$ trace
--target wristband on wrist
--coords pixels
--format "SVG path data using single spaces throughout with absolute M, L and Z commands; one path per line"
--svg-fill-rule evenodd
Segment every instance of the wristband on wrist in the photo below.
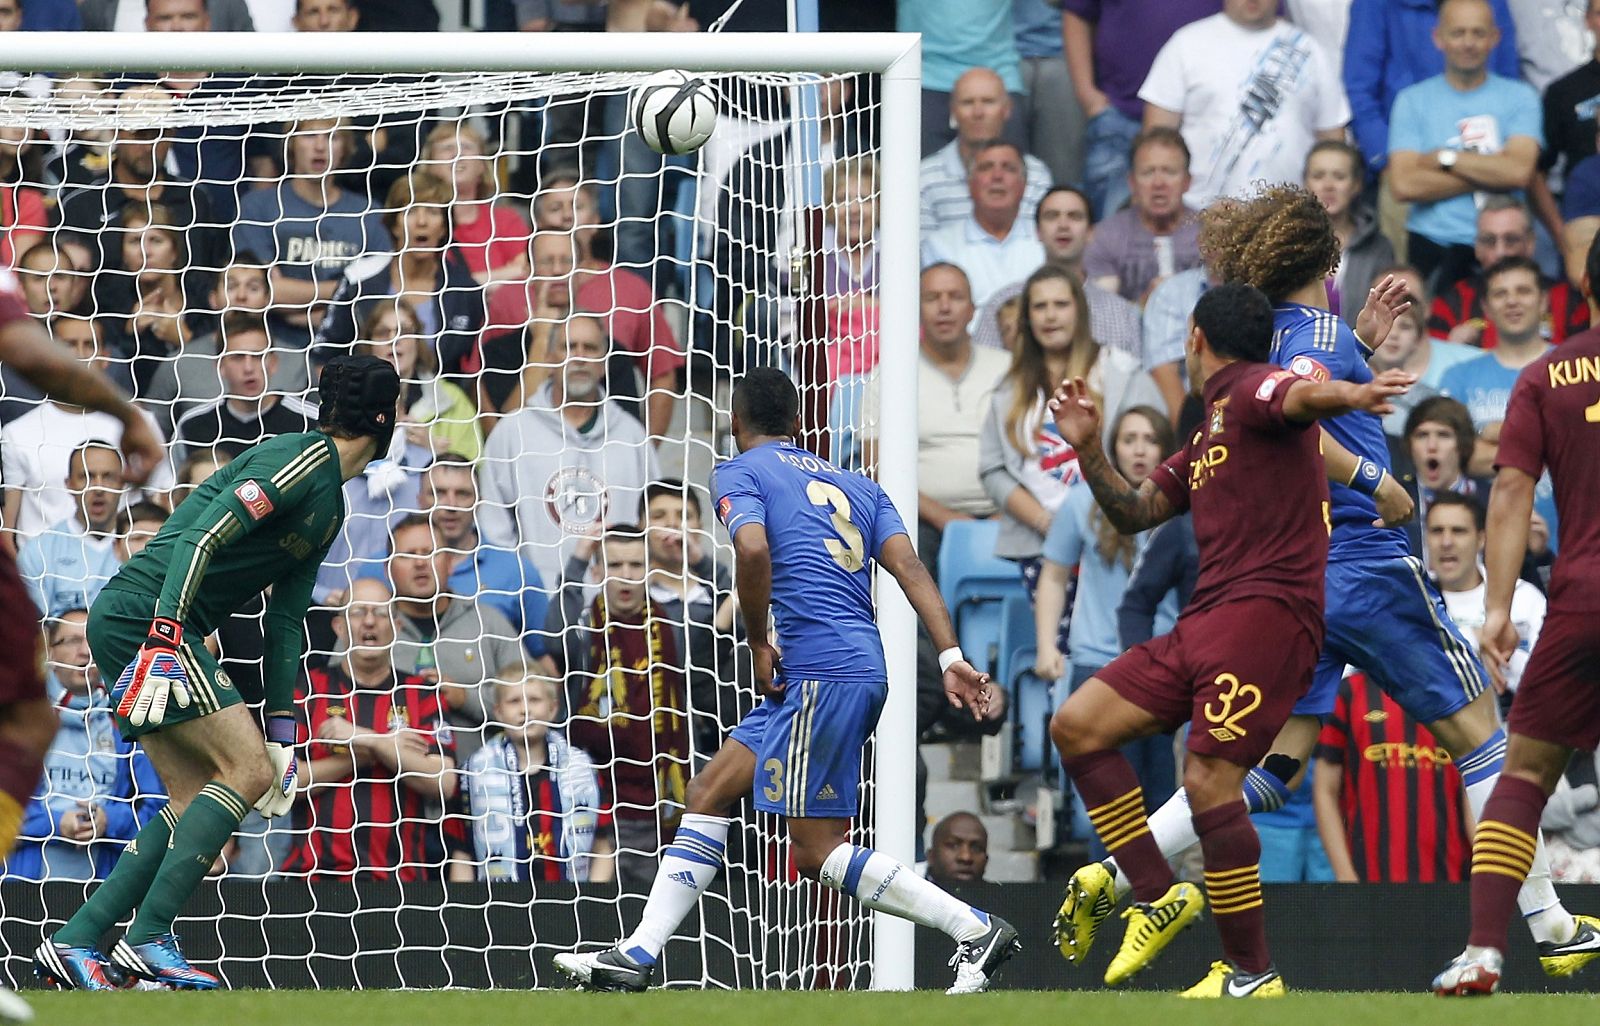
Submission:
M 940 652 L 938 658 L 941 673 L 948 672 L 951 666 L 957 662 L 965 662 L 965 657 L 959 646 L 953 646 Z
M 164 617 L 157 617 L 152 622 L 147 638 L 146 644 L 175 649 L 182 644 L 182 626 L 178 621 Z
M 1358 457 L 1356 469 L 1346 486 L 1369 496 L 1374 496 L 1382 482 L 1386 472 L 1381 466 L 1370 460 Z
M 267 740 L 272 743 L 287 746 L 293 746 L 297 739 L 297 724 L 294 716 L 282 715 L 269 715 L 265 720 Z

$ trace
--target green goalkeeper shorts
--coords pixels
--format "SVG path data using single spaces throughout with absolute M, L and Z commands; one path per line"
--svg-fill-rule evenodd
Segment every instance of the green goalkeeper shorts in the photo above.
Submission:
M 88 641 L 102 679 L 109 686 L 114 685 L 127 667 L 131 665 L 148 636 L 156 602 L 152 597 L 106 587 L 93 602 L 86 627 Z M 207 649 L 187 636 L 178 651 L 178 658 L 188 677 L 190 704 L 185 707 L 169 700 L 161 724 L 133 726 L 123 717 L 115 716 L 116 725 L 126 741 L 169 725 L 197 719 L 244 701 L 227 674 Z

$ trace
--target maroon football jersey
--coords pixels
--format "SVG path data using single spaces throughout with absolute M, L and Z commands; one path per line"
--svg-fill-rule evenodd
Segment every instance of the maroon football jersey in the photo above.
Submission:
M 1524 369 L 1514 387 L 1501 430 L 1496 466 L 1519 469 L 1537 478 L 1547 468 L 1552 480 L 1558 517 L 1558 555 L 1553 568 L 1549 592 L 1551 606 L 1570 611 L 1600 610 L 1600 330 L 1591 329 L 1571 338 Z
M 1191 510 L 1200 561 L 1197 583 L 1184 615 L 1245 596 L 1271 597 L 1290 605 L 1320 640 L 1323 630 L 1324 580 L 1329 540 L 1329 494 L 1316 426 L 1285 420 L 1282 401 L 1298 375 L 1265 363 L 1236 362 L 1219 369 L 1204 386 L 1205 418 L 1186 446 L 1155 470 L 1151 478 L 1178 511 Z

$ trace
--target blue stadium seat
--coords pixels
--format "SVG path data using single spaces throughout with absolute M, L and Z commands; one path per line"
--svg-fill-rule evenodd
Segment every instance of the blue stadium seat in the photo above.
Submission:
M 998 645 L 998 658 L 994 675 L 995 682 L 1014 694 L 1013 686 L 1018 674 L 1032 665 L 1036 649 L 1033 607 L 1025 592 L 1019 587 L 1014 594 L 1006 596 L 1002 601 Z
M 946 527 L 939 552 L 939 586 L 955 623 L 962 650 L 977 668 L 995 673 L 1000 656 L 1001 603 L 1009 596 L 1023 594 L 1017 565 L 993 555 L 999 525 L 993 521 L 954 521 Z

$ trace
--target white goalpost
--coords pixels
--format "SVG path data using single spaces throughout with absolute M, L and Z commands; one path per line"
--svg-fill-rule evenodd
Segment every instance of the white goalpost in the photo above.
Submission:
M 11 180 L 45 197 L 51 224 L 10 236 L 34 314 L 64 340 L 81 325 L 100 356 L 168 435 L 176 473 L 183 459 L 237 440 L 239 422 L 275 432 L 309 401 L 325 356 L 385 339 L 412 340 L 417 364 L 402 367 L 416 411 L 383 469 L 346 486 L 351 518 L 319 582 L 314 621 L 333 624 L 365 576 L 385 580 L 384 558 L 399 522 L 419 511 L 422 473 L 433 458 L 467 443 L 478 494 L 477 536 L 539 570 L 538 592 L 559 607 L 562 580 L 603 616 L 606 572 L 563 578 L 604 526 L 637 522 L 646 481 L 681 480 L 680 497 L 705 511 L 670 572 L 726 591 L 734 560 L 708 496 L 711 466 L 728 455 L 728 385 L 749 365 L 778 364 L 797 378 L 808 443 L 881 482 L 909 526 L 917 516 L 920 37 L 900 34 L 523 34 L 27 33 L 5 60 L 16 81 L 0 81 L 0 133 L 26 130 Z M 307 806 L 248 842 L 268 853 L 247 873 L 231 864 L 176 924 L 190 955 L 234 986 L 552 986 L 555 951 L 613 943 L 638 921 L 644 889 L 488 870 L 473 824 L 439 779 L 437 793 L 417 799 L 396 779 L 393 809 L 352 800 L 353 870 L 317 872 L 311 834 L 328 829 Z M 397 670 L 458 686 L 439 693 L 440 737 L 469 754 L 496 736 L 495 691 L 511 651 L 529 674 L 577 649 L 586 663 L 561 670 L 565 706 L 600 723 L 599 777 L 617 824 L 654 814 L 613 789 L 611 774 L 649 766 L 658 783 L 691 775 L 755 699 L 734 632 L 687 617 L 671 624 L 678 639 L 635 667 L 585 629 L 514 620 L 537 603 L 500 581 L 467 593 L 438 582 L 450 604 L 509 611 L 450 641 L 444 627 L 396 645 Z M 745 806 L 729 840 L 727 869 L 664 955 L 663 975 L 672 986 L 911 989 L 915 929 L 793 876 L 779 821 Z M 890 680 L 887 703 L 863 766 L 862 841 L 909 865 L 915 860 L 916 614 L 882 571 L 875 591 Z M 240 239 L 285 239 L 295 211 L 263 217 L 257 196 L 295 175 L 296 132 L 326 122 L 323 196 L 360 196 L 355 240 L 267 254 L 242 271 Z M 722 97 L 718 130 L 698 154 L 640 164 L 620 102 L 651 73 L 674 69 L 706 76 Z M 23 496 L 18 521 L 4 524 L 22 549 L 41 543 L 80 499 L 62 470 L 94 429 L 66 415 L 27 455 L 5 454 L 3 487 Z M 88 869 L 49 871 L 49 838 L 23 837 L 44 852 L 43 884 L 0 877 L 0 958 L 12 984 L 25 979 L 33 947 L 73 912 L 97 877 Z M 575 322 L 593 317 L 604 329 L 607 390 L 588 426 L 549 427 L 556 443 L 533 442 L 523 415 L 556 395 Z M 418 182 L 429 175 L 451 191 L 445 206 L 526 221 L 524 234 L 478 231 L 471 246 L 436 240 L 437 283 L 406 278 L 402 238 L 426 237 L 412 213 L 439 201 Z M 119 145 L 148 147 L 157 179 L 184 186 L 128 203 L 103 176 Z M 0 382 L 0 447 L 17 445 L 33 405 Z M 33 585 L 69 606 L 92 596 L 106 574 L 63 588 L 57 570 L 36 564 Z M 841 255 L 842 219 L 876 209 L 865 243 L 871 274 Z M 621 737 L 636 723 L 677 723 L 686 740 L 638 754 Z M 666 669 L 680 682 L 619 713 L 628 675 Z M 345 637 L 311 627 L 310 666 L 337 665 Z M 148 84 L 172 75 L 208 74 L 218 86 L 158 97 Z M 236 297 L 232 271 L 259 272 L 274 300 Z M 268 325 L 266 352 L 234 357 L 250 322 Z M 369 827 L 393 825 L 395 861 L 379 864 Z M 223 636 L 223 665 L 249 672 L 261 654 L 233 651 Z M 541 203 L 560 192 L 557 222 L 539 225 Z M 840 259 L 856 289 L 842 302 L 835 279 Z M 817 99 L 825 92 L 853 97 L 845 114 Z M 91 687 L 83 722 L 104 733 Z M 423 145 L 431 134 L 454 144 L 443 159 Z M 704 635 L 729 654 L 707 658 L 694 639 Z M 74 800 L 48 779 L 40 800 Z M 840 180 L 857 181 L 846 215 Z M 255 358 L 260 380 L 233 369 Z M 384 705 L 396 731 L 408 714 Z M 137 815 L 138 796 L 113 797 Z M 372 245 L 380 223 L 393 245 Z

